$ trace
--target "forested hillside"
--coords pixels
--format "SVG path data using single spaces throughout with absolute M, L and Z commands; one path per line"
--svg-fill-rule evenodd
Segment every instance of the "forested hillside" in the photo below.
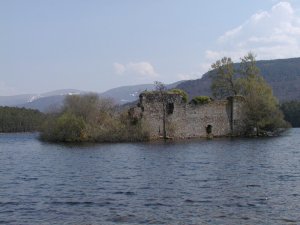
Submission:
M 39 129 L 42 122 L 45 116 L 40 112 L 36 110 L 22 108 L 12 107 L 0 107 L 0 132 L 29 132 L 36 131 Z
M 257 65 L 261 72 L 261 74 L 268 83 L 272 86 L 274 94 L 281 102 L 296 100 L 300 100 L 300 58 L 292 58 L 290 59 L 267 60 L 257 61 Z M 211 83 L 211 77 L 215 71 L 211 71 L 203 75 L 202 79 L 189 80 L 179 84 L 176 88 L 182 89 L 188 93 L 191 98 L 202 95 L 207 95 L 211 96 L 211 89 L 210 91 Z M 239 64 L 235 64 L 236 67 L 239 67 Z

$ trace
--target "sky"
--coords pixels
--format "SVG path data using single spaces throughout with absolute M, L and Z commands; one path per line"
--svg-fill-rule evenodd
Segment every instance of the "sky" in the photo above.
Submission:
M 199 78 L 210 69 L 210 65 L 217 60 L 225 56 L 230 57 L 235 61 L 249 52 L 253 52 L 258 59 L 270 59 L 300 57 L 300 0 L 279 1 L 271 0 L 145 0 L 0 0 L 0 96 L 14 95 L 28 93 L 40 93 L 60 89 L 72 88 L 86 91 L 101 92 L 120 86 L 150 83 L 160 81 L 167 84 L 181 80 Z

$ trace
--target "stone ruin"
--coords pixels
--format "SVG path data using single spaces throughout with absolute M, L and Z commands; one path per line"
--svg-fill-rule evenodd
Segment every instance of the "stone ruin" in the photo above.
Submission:
M 129 115 L 133 121 L 140 121 L 142 125 L 147 129 L 150 135 L 150 139 L 157 139 L 163 137 L 164 112 L 165 114 L 165 123 L 166 133 L 168 138 L 183 139 L 188 138 L 232 136 L 239 136 L 244 133 L 243 112 L 244 98 L 241 96 L 237 96 L 229 97 L 224 100 L 213 100 L 210 102 L 203 104 L 186 103 L 180 94 L 166 93 L 162 96 L 159 92 L 145 92 L 140 94 L 138 106 L 129 109 Z

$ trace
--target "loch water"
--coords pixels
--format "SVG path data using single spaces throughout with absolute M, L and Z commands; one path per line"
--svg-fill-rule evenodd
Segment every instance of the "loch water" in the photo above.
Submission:
M 280 137 L 266 138 L 225 138 L 209 140 L 194 140 L 175 142 L 99 144 L 93 145 L 64 145 L 44 143 L 38 140 L 38 134 L 0 134 L 0 224 L 11 225 L 58 225 L 66 224 L 70 225 L 153 224 L 191 225 L 206 224 L 300 224 L 300 129 L 292 129 Z

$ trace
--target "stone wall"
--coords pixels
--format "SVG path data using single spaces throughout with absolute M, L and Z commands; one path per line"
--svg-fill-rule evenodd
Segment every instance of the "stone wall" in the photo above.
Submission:
M 245 117 L 244 110 L 244 97 L 242 96 L 235 96 L 233 97 L 229 97 L 228 100 L 229 101 L 231 102 L 232 110 L 232 135 L 236 136 L 240 136 L 244 134 L 245 130 L 245 126 L 244 121 Z
M 238 96 L 229 98 L 226 100 L 215 100 L 205 104 L 199 105 L 185 103 L 180 95 L 176 94 L 168 94 L 163 98 L 157 93 L 152 92 L 148 93 L 142 93 L 140 96 L 140 102 L 138 107 L 131 109 L 131 114 L 136 115 L 138 114 L 143 125 L 148 127 L 151 139 L 157 139 L 163 135 L 163 122 L 164 108 L 166 111 L 166 132 L 168 137 L 178 138 L 208 137 L 208 131 L 211 130 L 213 136 L 241 135 L 243 128 L 243 121 L 242 114 L 243 98 Z

